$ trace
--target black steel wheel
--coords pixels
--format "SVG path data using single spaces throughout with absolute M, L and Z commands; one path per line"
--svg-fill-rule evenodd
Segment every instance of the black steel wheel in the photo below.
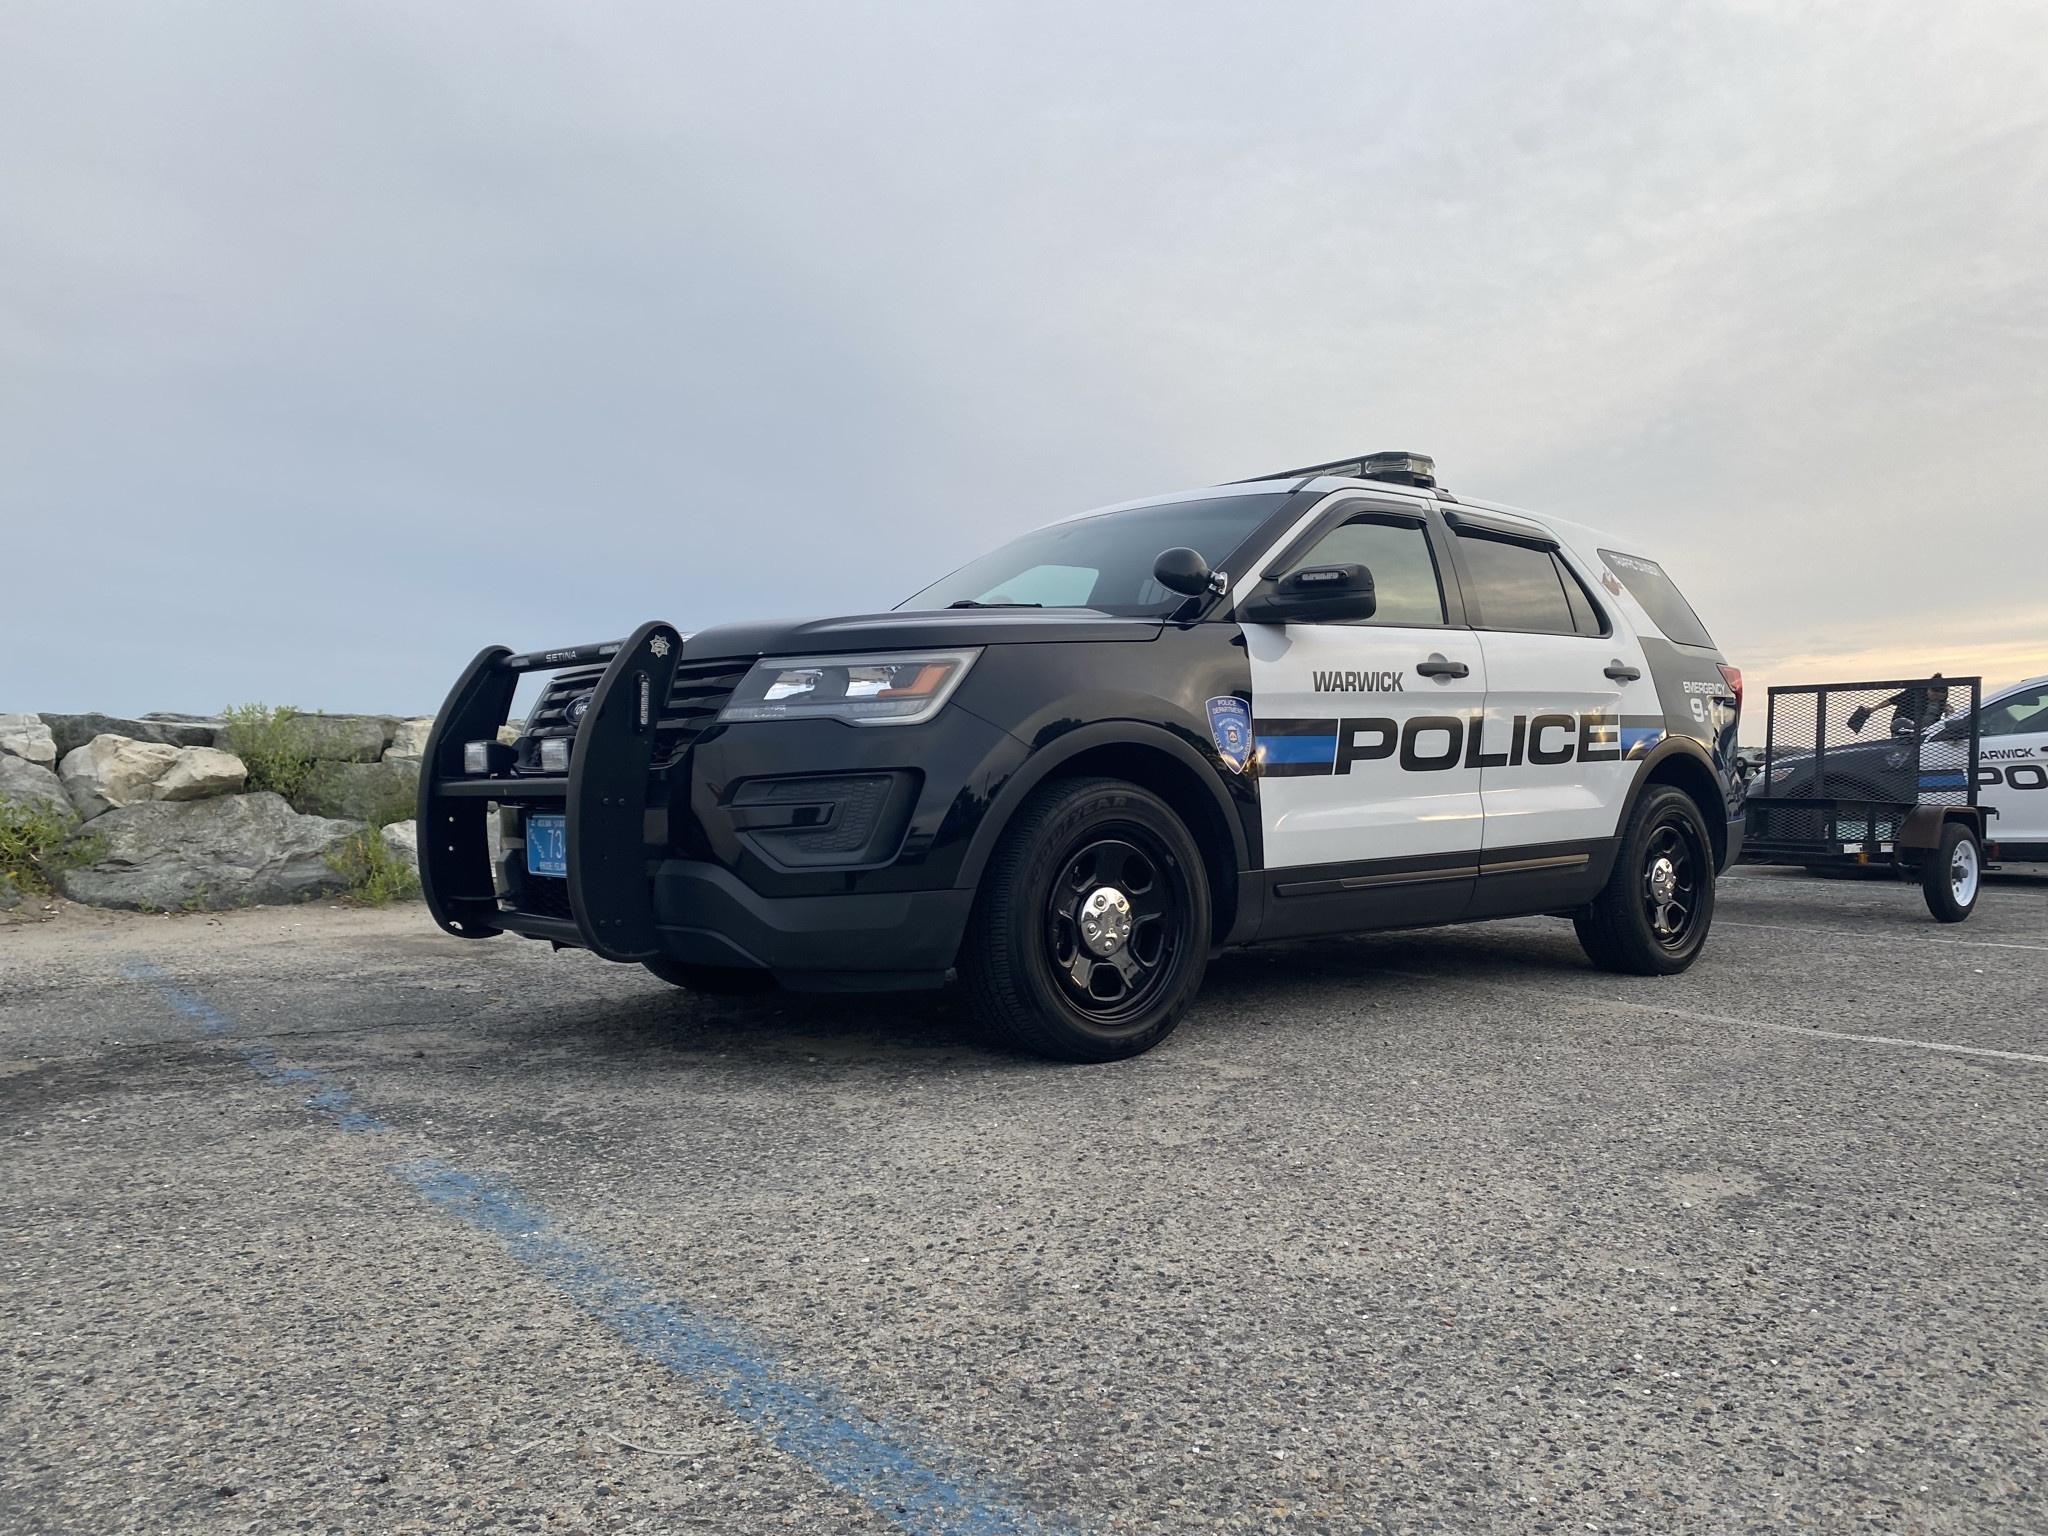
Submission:
M 1030 1052 L 1063 1060 L 1099 1062 L 1137 1055 L 1163 1039 L 1180 1020 L 1200 984 L 1209 945 L 1209 895 L 1199 849 L 1172 809 L 1142 787 L 1118 779 L 1061 780 L 1037 790 L 1008 827 L 984 877 L 961 957 L 961 976 L 978 1015 L 1007 1041 Z
M 1594 901 L 1574 916 L 1578 937 L 1589 958 L 1603 969 L 1637 975 L 1672 974 L 1686 969 L 1697 958 L 1711 924 L 1715 893 L 1715 866 L 1712 843 L 1696 803 L 1682 791 L 1670 785 L 1653 785 L 1642 794 L 1623 837 L 1609 881 Z

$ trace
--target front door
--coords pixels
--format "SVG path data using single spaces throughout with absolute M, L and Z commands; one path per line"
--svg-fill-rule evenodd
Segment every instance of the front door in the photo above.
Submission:
M 2000 843 L 2048 844 L 2048 686 L 2034 686 L 2005 696 L 1982 710 L 1980 729 L 1979 803 L 1999 812 L 1989 823 L 1988 836 Z
M 1466 731 L 1484 702 L 1487 677 L 1478 639 L 1468 630 L 1447 625 L 1442 581 L 1421 515 L 1363 508 L 1329 531 L 1287 566 L 1360 564 L 1372 572 L 1378 607 L 1370 619 L 1341 623 L 1244 625 L 1252 680 L 1255 748 L 1266 860 L 1272 893 L 1262 937 L 1453 920 L 1463 911 L 1473 884 L 1482 827 L 1479 769 L 1468 761 Z

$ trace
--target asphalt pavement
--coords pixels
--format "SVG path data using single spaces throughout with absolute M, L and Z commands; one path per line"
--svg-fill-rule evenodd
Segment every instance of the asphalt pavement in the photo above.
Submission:
M 439 935 L 419 907 L 274 909 L 169 918 L 85 911 L 0 928 L 1 1531 L 442 1531 L 1167 1532 L 2047 1531 L 2048 881 L 1999 880 L 1967 925 L 1936 926 L 1911 887 L 1737 870 L 1702 962 L 1676 979 L 1616 979 L 1588 968 L 1565 921 L 1544 919 L 1285 945 L 1222 957 L 1180 1032 L 1142 1060 L 1087 1069 L 1016 1058 L 981 1041 L 956 995 L 694 999 L 637 970 L 509 937 L 475 944 Z

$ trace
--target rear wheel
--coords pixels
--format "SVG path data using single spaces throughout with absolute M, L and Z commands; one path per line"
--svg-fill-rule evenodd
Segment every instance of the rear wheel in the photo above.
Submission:
M 1602 969 L 1636 975 L 1674 974 L 1688 968 L 1699 955 L 1711 923 L 1715 893 L 1715 869 L 1711 841 L 1698 808 L 1689 795 L 1671 785 L 1653 785 L 1643 793 L 1631 818 L 1606 887 L 1574 920 L 1580 943 L 1591 960 Z
M 976 1014 L 1017 1048 L 1063 1061 L 1102 1062 L 1140 1054 L 1171 1033 L 1193 999 L 1205 969 L 1210 933 L 1209 894 L 1198 847 L 1175 813 L 1152 793 L 1123 780 L 1092 778 L 1058 781 L 1035 792 L 1006 831 L 986 871 L 962 950 L 961 975 Z
M 705 995 L 749 995 L 773 990 L 776 984 L 773 974 L 765 969 L 707 966 L 663 958 L 643 962 L 645 969 L 658 978 L 672 985 Z
M 1931 913 L 1939 922 L 1954 923 L 1967 919 L 1974 910 L 1981 884 L 1982 855 L 1979 843 L 1969 828 L 1955 821 L 1944 824 L 1941 837 L 1936 849 L 1926 855 L 1921 867 L 1922 894 Z

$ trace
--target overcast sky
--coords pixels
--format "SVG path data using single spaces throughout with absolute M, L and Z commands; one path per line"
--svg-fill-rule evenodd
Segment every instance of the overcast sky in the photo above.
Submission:
M 208 710 L 253 698 L 327 709 L 431 710 L 477 647 L 594 641 L 656 616 L 680 623 L 885 607 L 1009 534 L 1086 507 L 1379 447 L 1431 452 L 1447 486 L 1609 527 L 1664 562 L 1753 681 L 1938 667 L 2007 679 L 2048 666 L 2048 8 L 2038 4 L 1793 4 L 889 5 L 42 3 L 0 10 L 0 709 Z

